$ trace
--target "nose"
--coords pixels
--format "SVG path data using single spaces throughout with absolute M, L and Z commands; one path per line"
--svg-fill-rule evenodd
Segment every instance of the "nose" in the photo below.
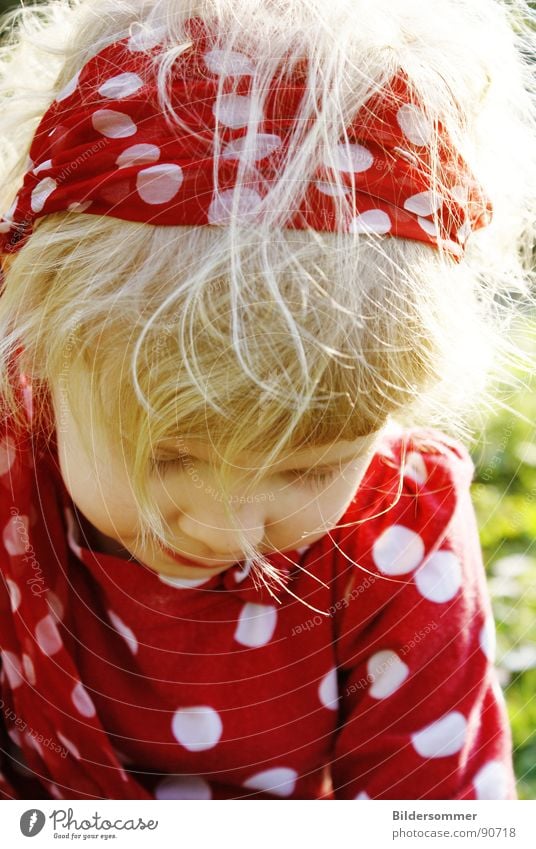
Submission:
M 224 515 L 216 520 L 208 520 L 188 515 L 183 513 L 179 520 L 180 531 L 189 538 L 197 540 L 203 545 L 210 548 L 213 557 L 233 557 L 240 560 L 242 556 L 241 544 L 238 530 L 230 524 Z M 265 530 L 263 512 L 259 505 L 249 504 L 240 505 L 241 509 L 234 509 L 237 523 L 243 534 L 250 544 L 257 547 L 263 539 Z

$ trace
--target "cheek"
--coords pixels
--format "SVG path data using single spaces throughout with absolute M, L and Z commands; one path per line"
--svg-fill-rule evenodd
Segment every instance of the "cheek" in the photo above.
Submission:
M 354 470 L 348 472 L 336 479 L 330 487 L 327 487 L 317 499 L 318 510 L 321 511 L 323 521 L 335 523 L 342 517 L 348 508 L 354 497 L 366 470 L 366 463 L 358 471 Z
M 93 482 L 85 463 L 79 459 L 75 463 L 73 453 L 70 451 L 67 443 L 58 443 L 58 458 L 62 477 L 65 485 L 74 502 L 78 503 L 80 494 L 92 490 Z
M 178 515 L 192 508 L 200 497 L 188 477 L 182 472 L 172 472 L 164 475 L 158 471 L 151 474 L 148 491 L 151 498 L 159 511 L 166 517 L 173 515 Z M 205 497 L 207 508 L 210 507 L 210 499 Z
M 272 515 L 281 522 L 308 527 L 323 526 L 335 522 L 344 512 L 346 505 L 351 499 L 352 495 L 347 486 L 339 481 L 319 488 L 307 485 L 291 488 L 283 495 L 277 495 L 273 507 Z
M 98 526 L 104 525 L 123 524 L 123 519 L 131 526 L 132 516 L 136 514 L 135 506 L 131 500 L 129 485 L 121 486 L 118 472 L 103 468 L 97 463 L 92 464 L 85 455 L 71 451 L 68 444 L 58 445 L 58 457 L 63 481 L 73 501 L 89 520 Z
M 336 522 L 345 511 L 353 496 L 354 490 L 343 483 L 339 483 L 324 491 L 322 495 L 318 500 L 318 508 L 322 513 L 323 520 Z

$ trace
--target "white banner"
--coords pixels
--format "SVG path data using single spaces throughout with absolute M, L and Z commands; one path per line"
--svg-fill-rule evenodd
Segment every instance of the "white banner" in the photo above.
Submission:
M 1 842 L 4 847 L 45 847 L 71 844 L 101 846 L 106 845 L 123 849 L 133 846 L 217 849 L 289 849 L 296 846 L 300 849 L 383 849 L 387 847 L 473 847 L 511 847 L 515 849 L 534 849 L 536 802 L 530 801 L 351 801 L 226 800 L 214 801 L 64 801 L 2 801 L 0 811 L 2 827 Z

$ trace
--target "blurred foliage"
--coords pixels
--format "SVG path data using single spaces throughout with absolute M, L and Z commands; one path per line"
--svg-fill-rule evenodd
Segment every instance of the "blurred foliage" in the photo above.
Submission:
M 5 11 L 9 9 L 13 8 L 17 5 L 20 5 L 10 0 L 0 0 L 0 14 Z
M 513 412 L 504 411 L 490 421 L 473 455 L 476 471 L 472 488 L 496 625 L 497 639 L 496 667 L 507 705 L 514 745 L 514 761 L 520 799 L 536 799 L 536 438 L 536 375 L 525 379 L 526 388 L 517 390 L 507 401 Z M 527 349 L 526 339 L 532 339 L 531 348 L 536 354 L 536 318 L 527 322 L 520 343 Z

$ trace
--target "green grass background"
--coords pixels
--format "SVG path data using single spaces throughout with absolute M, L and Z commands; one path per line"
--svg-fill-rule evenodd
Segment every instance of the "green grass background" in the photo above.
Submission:
M 472 455 L 477 468 L 472 489 L 497 631 L 496 667 L 506 700 L 513 735 L 515 768 L 520 799 L 536 799 L 536 430 L 536 375 L 524 376 L 525 387 L 516 391 L 506 400 L 513 412 L 505 411 L 490 418 Z M 536 316 L 520 324 L 519 339 L 523 347 L 533 352 L 536 360 Z

